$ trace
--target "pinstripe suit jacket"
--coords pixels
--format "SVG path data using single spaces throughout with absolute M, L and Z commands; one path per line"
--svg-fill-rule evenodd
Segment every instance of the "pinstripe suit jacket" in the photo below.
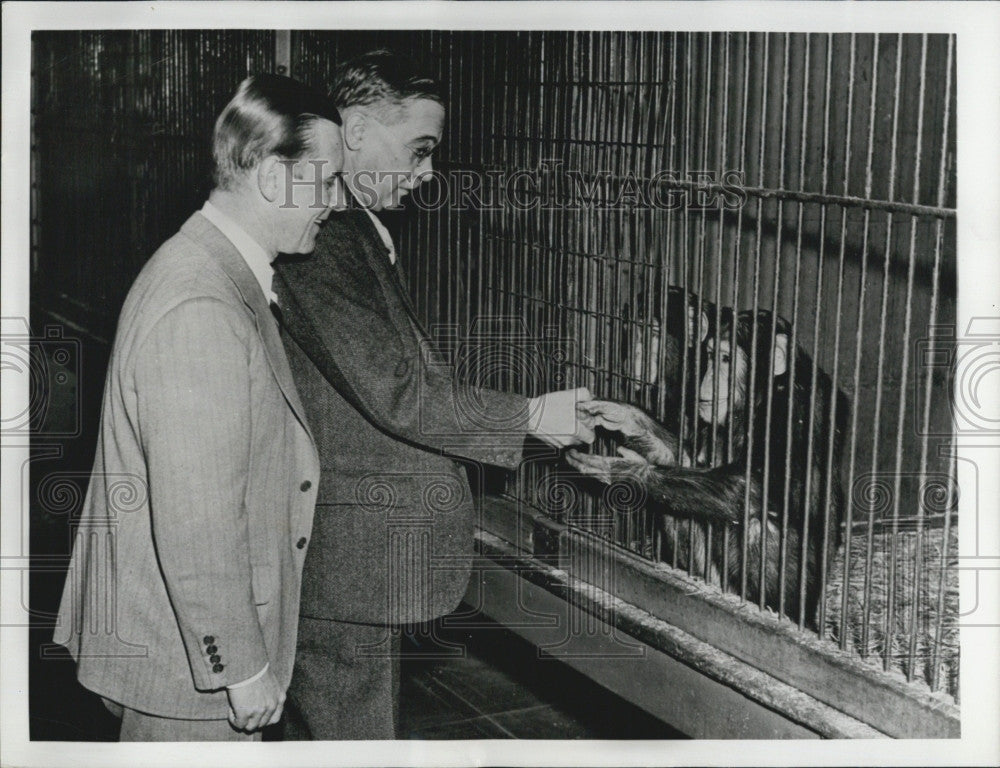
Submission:
M 225 718 L 228 708 L 224 686 L 249 678 L 268 664 L 281 685 L 288 687 L 294 657 L 301 575 L 320 477 L 315 446 L 293 383 L 276 324 L 257 281 L 236 248 L 202 214 L 195 214 L 150 259 L 132 286 L 121 313 L 106 380 L 96 458 L 79 525 L 55 637 L 77 659 L 79 679 L 87 688 L 129 707 L 164 717 L 199 719 Z
M 451 368 L 433 350 L 414 313 L 398 266 L 390 263 L 387 250 L 365 210 L 355 209 L 330 215 L 311 257 L 278 260 L 274 284 L 283 312 L 282 334 L 292 372 L 317 439 L 321 465 L 321 482 L 310 551 L 303 576 L 302 614 L 310 617 L 372 623 L 422 621 L 454 610 L 465 591 L 470 576 L 474 510 L 466 472 L 450 455 L 514 469 L 521 462 L 528 403 L 522 396 L 457 385 Z

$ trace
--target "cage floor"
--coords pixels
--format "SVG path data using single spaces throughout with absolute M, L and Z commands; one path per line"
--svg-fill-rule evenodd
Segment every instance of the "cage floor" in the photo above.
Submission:
M 684 736 L 559 661 L 538 658 L 536 648 L 505 628 L 485 620 L 474 630 L 438 627 L 437 637 L 468 649 L 463 658 L 425 659 L 412 641 L 403 644 L 412 653 L 403 663 L 401 691 L 401 737 L 431 739 L 521 738 L 530 739 L 672 739 Z

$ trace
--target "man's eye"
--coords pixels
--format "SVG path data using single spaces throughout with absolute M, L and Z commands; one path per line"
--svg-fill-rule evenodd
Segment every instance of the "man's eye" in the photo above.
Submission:
M 414 149 L 413 152 L 414 157 L 418 159 L 418 160 L 422 160 L 430 156 L 433 152 L 433 148 L 425 147 L 424 148 Z

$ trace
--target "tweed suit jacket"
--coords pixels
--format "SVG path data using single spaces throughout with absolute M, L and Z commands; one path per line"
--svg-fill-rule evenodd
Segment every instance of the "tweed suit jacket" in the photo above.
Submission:
M 469 581 L 473 539 L 474 507 L 466 472 L 452 456 L 514 469 L 520 461 L 526 429 L 527 401 L 521 396 L 457 385 L 451 368 L 434 352 L 414 313 L 398 266 L 391 265 L 386 247 L 364 209 L 331 214 L 310 257 L 276 261 L 275 289 L 283 312 L 282 333 L 294 377 L 317 439 L 321 465 L 321 479 L 311 546 L 303 577 L 302 614 L 310 617 L 372 623 L 422 621 L 447 613 L 457 607 Z
M 250 678 L 268 664 L 282 686 L 288 687 L 294 662 L 301 575 L 320 476 L 316 448 L 291 377 L 277 327 L 258 282 L 233 244 L 198 212 L 151 257 L 132 286 L 121 313 L 106 379 L 96 457 L 80 520 L 54 638 L 78 661 L 78 678 L 85 687 L 131 708 L 160 716 L 190 719 L 225 718 L 229 710 L 224 686 Z

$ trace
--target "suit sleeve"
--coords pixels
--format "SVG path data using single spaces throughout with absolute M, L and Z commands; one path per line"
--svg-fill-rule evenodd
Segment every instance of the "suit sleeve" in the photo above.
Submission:
M 279 265 L 275 282 L 282 304 L 283 327 L 308 356 L 321 373 L 352 405 L 381 430 L 414 444 L 477 461 L 514 469 L 519 463 L 527 427 L 528 401 L 522 396 L 461 384 L 450 366 L 432 362 L 404 315 L 393 322 L 391 312 L 401 313 L 388 304 L 375 275 L 357 249 L 336 240 L 321 240 L 311 258 Z
M 184 301 L 158 321 L 138 351 L 134 370 L 139 427 L 148 473 L 153 534 L 158 560 L 182 635 L 196 690 L 215 690 L 258 674 L 268 661 L 252 594 L 247 512 L 244 501 L 250 465 L 251 404 L 248 348 L 253 330 L 242 313 L 220 301 L 206 298 Z

